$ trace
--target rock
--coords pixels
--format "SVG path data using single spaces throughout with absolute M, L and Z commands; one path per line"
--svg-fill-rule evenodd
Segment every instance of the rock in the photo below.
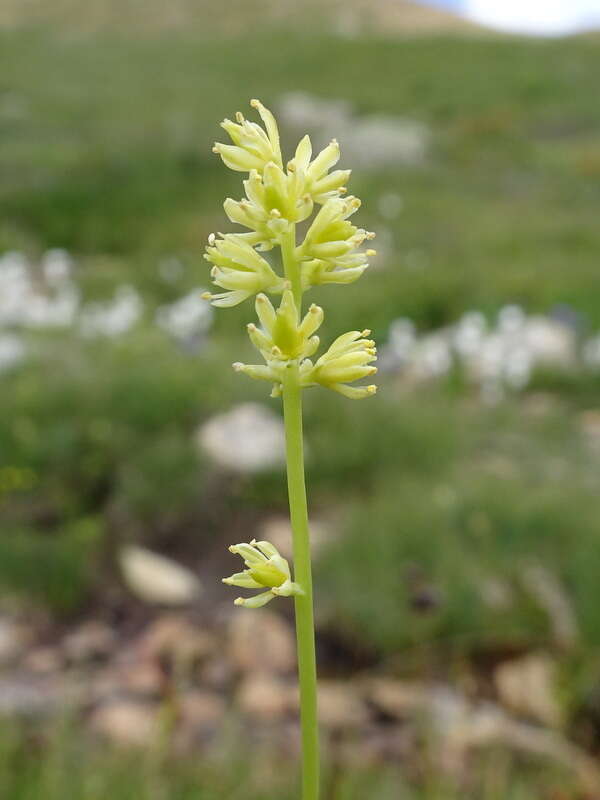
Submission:
M 352 163 L 356 168 L 369 169 L 381 169 L 391 165 L 419 165 L 424 162 L 429 148 L 430 132 L 427 126 L 418 121 L 394 116 L 374 115 L 359 117 L 353 114 L 351 106 L 344 100 L 323 99 L 301 92 L 293 92 L 282 96 L 279 105 L 279 114 L 282 121 L 287 127 L 302 135 L 308 131 L 312 137 L 316 148 L 324 147 L 332 138 L 337 137 L 340 141 L 343 162 Z
M 259 613 L 236 613 L 231 618 L 228 634 L 228 657 L 236 669 L 242 672 L 250 672 L 254 671 L 283 674 L 296 671 L 296 653 L 295 640 L 290 626 L 277 614 L 262 608 Z
M 193 572 L 171 560 L 139 546 L 125 546 L 120 552 L 119 561 L 124 581 L 128 589 L 139 599 L 149 604 L 174 606 L 187 605 L 195 601 L 200 593 L 201 588 L 199 580 Z
M 131 699 L 121 699 L 102 705 L 93 712 L 90 718 L 91 729 L 96 733 L 105 737 L 114 744 L 124 746 L 143 747 L 150 746 L 157 738 L 161 731 L 159 707 L 153 704 L 138 701 Z
M 473 704 L 457 693 L 446 687 L 440 687 L 433 691 L 429 705 L 429 712 L 432 723 L 439 737 L 438 743 L 441 766 L 454 772 L 465 770 L 470 752 L 484 748 L 503 747 L 513 752 L 545 759 L 551 764 L 558 764 L 572 771 L 581 782 L 583 788 L 593 797 L 600 796 L 600 772 L 594 760 L 569 742 L 557 732 L 544 729 L 538 726 L 513 720 L 498 707 L 490 703 Z
M 107 625 L 101 622 L 92 620 L 81 625 L 78 629 L 66 636 L 63 642 L 63 651 L 68 661 L 75 663 L 82 663 L 107 658 L 112 652 L 116 643 L 116 637 L 114 631 Z
M 600 334 L 596 334 L 596 335 L 588 339 L 583 346 L 581 355 L 584 366 L 591 370 L 595 371 L 600 368 Z
M 285 462 L 285 436 L 282 418 L 264 406 L 253 403 L 246 403 L 237 406 L 225 413 L 214 416 L 202 425 L 197 435 L 198 444 L 220 467 L 237 472 L 258 472 L 280 466 Z
M 417 744 L 414 740 L 414 731 L 405 726 L 397 724 L 384 726 L 370 725 L 360 731 L 360 736 L 353 735 L 336 741 L 335 758 L 352 771 L 359 763 L 362 768 L 379 767 L 383 764 L 396 763 L 415 763 L 418 756 Z
M 64 667 L 64 657 L 59 647 L 46 646 L 44 647 L 37 647 L 28 652 L 23 659 L 23 665 L 25 669 L 34 673 L 45 674 L 51 674 L 61 671 Z
M 0 336 L 0 372 L 8 370 L 22 362 L 27 357 L 29 348 L 24 339 L 16 334 L 8 333 L 2 333 Z
M 215 651 L 217 645 L 212 634 L 196 625 L 182 615 L 168 614 L 160 617 L 147 628 L 138 643 L 139 651 L 148 658 L 167 662 L 177 668 L 189 668 L 212 655 Z
M 388 678 L 376 678 L 369 680 L 366 684 L 366 697 L 379 711 L 390 717 L 403 720 L 422 710 L 426 705 L 428 696 L 427 688 L 422 684 L 403 682 Z
M 203 733 L 214 730 L 221 725 L 226 711 L 225 701 L 221 696 L 215 693 L 195 689 L 184 693 L 178 700 L 182 723 L 193 733 Z
M 80 312 L 79 324 L 82 335 L 86 337 L 118 337 L 128 332 L 139 320 L 143 314 L 144 304 L 142 299 L 134 287 L 125 285 L 116 288 L 114 300 L 106 302 L 93 302 L 86 305 Z
M 161 696 L 165 692 L 166 678 L 164 672 L 158 664 L 152 661 L 139 659 L 128 664 L 124 664 L 115 675 L 115 681 L 120 690 L 140 696 L 155 697 Z
M 202 298 L 203 289 L 196 289 L 172 304 L 159 307 L 155 315 L 156 324 L 176 339 L 187 341 L 206 334 L 211 325 L 213 314 L 211 305 Z
M 29 631 L 23 626 L 7 618 L 0 618 L 0 667 L 10 664 L 18 660 L 22 655 L 27 647 L 31 636 Z
M 198 673 L 198 679 L 202 684 L 217 690 L 227 690 L 233 681 L 234 675 L 234 668 L 230 661 L 221 654 L 210 658 L 202 665 Z
M 593 452 L 597 455 L 600 451 L 600 410 L 590 409 L 580 414 L 578 419 L 580 430 L 586 443 Z
M 524 657 L 502 663 L 495 669 L 494 680 L 501 701 L 507 708 L 519 714 L 527 716 L 552 727 L 559 726 L 561 719 L 561 711 L 555 696 L 554 686 L 556 679 L 556 664 L 550 657 L 542 653 L 532 653 Z
M 251 673 L 243 679 L 238 689 L 236 696 L 237 705 L 242 712 L 265 722 L 274 722 L 280 719 L 294 709 L 296 705 L 294 689 L 280 679 L 272 675 L 264 673 Z
M 318 694 L 318 712 L 320 722 L 327 728 L 347 730 L 349 728 L 356 728 L 367 724 L 369 720 L 369 714 L 358 686 L 354 683 L 329 680 L 327 681 L 319 681 Z
M 0 716 L 37 717 L 53 714 L 60 710 L 64 711 L 66 703 L 71 699 L 59 684 L 53 681 L 35 679 L 24 676 L 13 676 L 0 679 Z

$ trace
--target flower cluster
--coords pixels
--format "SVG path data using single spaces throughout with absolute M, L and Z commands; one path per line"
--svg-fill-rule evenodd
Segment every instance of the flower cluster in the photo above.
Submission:
M 257 364 L 234 363 L 235 370 L 272 384 L 272 396 L 297 397 L 302 389 L 319 385 L 356 400 L 376 393 L 375 385 L 350 385 L 375 373 L 376 348 L 368 330 L 352 331 L 339 336 L 321 356 L 313 360 L 321 342 L 317 333 L 324 319 L 323 309 L 313 303 L 302 315 L 302 295 L 312 287 L 325 284 L 348 284 L 360 278 L 375 250 L 361 248 L 374 234 L 353 224 L 349 219 L 360 207 L 360 200 L 345 193 L 350 170 L 333 169 L 340 158 L 340 147 L 335 139 L 313 158 L 312 145 L 307 135 L 299 143 L 291 161 L 283 162 L 278 128 L 273 114 L 255 99 L 250 104 L 259 112 L 264 128 L 238 113 L 235 121 L 226 119 L 222 124 L 233 144 L 215 143 L 214 150 L 229 168 L 248 174 L 243 182 L 245 197 L 239 200 L 227 198 L 223 207 L 230 221 L 244 228 L 244 232 L 210 235 L 204 257 L 212 264 L 211 277 L 221 291 L 204 295 L 215 306 L 232 307 L 253 296 L 259 324 L 248 324 L 248 336 L 265 363 Z M 277 596 L 304 595 L 303 586 L 310 586 L 310 575 L 299 585 L 292 580 L 289 565 L 271 543 L 254 541 L 230 547 L 231 552 L 242 555 L 247 569 L 223 580 L 226 584 L 265 591 L 249 598 L 237 598 L 235 604 L 257 609 Z M 271 256 L 277 246 L 281 251 L 282 269 L 277 268 Z M 296 241 L 297 224 L 307 222 L 302 242 Z M 280 295 L 279 307 L 274 306 L 268 295 Z
M 235 369 L 257 379 L 273 382 L 272 397 L 281 395 L 285 369 L 290 361 L 298 360 L 300 383 L 302 387 L 321 385 L 353 399 L 358 399 L 376 393 L 375 385 L 353 387 L 346 384 L 373 374 L 378 370 L 371 363 L 376 360 L 376 349 L 374 341 L 366 338 L 371 331 L 352 331 L 337 338 L 324 354 L 313 364 L 309 357 L 319 348 L 320 341 L 315 332 L 320 326 L 324 317 L 323 309 L 312 303 L 301 322 L 290 288 L 284 290 L 280 307 L 276 310 L 266 295 L 260 293 L 256 299 L 256 311 L 261 324 L 260 328 L 252 323 L 248 325 L 248 333 L 251 341 L 264 358 L 265 365 L 249 365 L 238 362 L 233 365 Z
M 214 150 L 232 170 L 249 173 L 243 183 L 246 197 L 238 201 L 228 198 L 223 206 L 231 221 L 247 229 L 244 233 L 211 234 L 204 257 L 213 265 L 211 275 L 215 284 L 225 291 L 205 295 L 215 306 L 232 307 L 256 294 L 256 310 L 261 326 L 248 325 L 248 334 L 265 361 L 264 365 L 234 364 L 234 368 L 252 377 L 273 382 L 273 395 L 280 395 L 286 363 L 298 359 L 302 387 L 322 385 L 354 399 L 374 394 L 375 386 L 352 387 L 347 384 L 373 374 L 376 351 L 367 331 L 348 333 L 339 338 L 314 364 L 310 359 L 319 345 L 319 338 L 314 334 L 323 321 L 323 310 L 313 304 L 302 320 L 288 280 L 275 269 L 269 258 L 274 247 L 283 246 L 285 237 L 295 232 L 296 223 L 302 222 L 318 209 L 301 243 L 293 246 L 293 257 L 298 267 L 301 292 L 321 284 L 354 282 L 362 275 L 376 251 L 360 247 L 375 235 L 354 225 L 349 219 L 361 206 L 356 197 L 344 197 L 351 170 L 332 169 L 340 158 L 339 144 L 334 140 L 314 158 L 310 138 L 306 135 L 298 144 L 293 158 L 284 166 L 277 123 L 272 113 L 256 99 L 250 102 L 260 115 L 264 128 L 238 113 L 235 122 L 227 118 L 222 124 L 233 144 L 215 143 Z M 279 308 L 274 308 L 266 294 L 283 296 Z
M 292 596 L 302 594 L 301 588 L 291 580 L 291 574 L 288 562 L 280 554 L 274 545 L 266 541 L 258 542 L 253 540 L 249 543 L 245 543 L 229 546 L 230 552 L 241 556 L 246 566 L 245 570 L 222 580 L 224 584 L 250 589 L 268 589 L 259 594 L 246 598 L 239 597 L 234 601 L 236 605 L 244 606 L 250 608 L 258 608 L 264 605 L 277 596 Z

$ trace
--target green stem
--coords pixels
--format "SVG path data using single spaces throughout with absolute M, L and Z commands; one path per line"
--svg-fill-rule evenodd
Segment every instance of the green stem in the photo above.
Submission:
M 284 272 L 286 279 L 290 282 L 292 291 L 297 308 L 300 315 L 302 310 L 302 291 L 300 271 L 295 256 L 295 248 L 296 244 L 295 239 L 295 225 L 291 225 L 288 233 L 281 239 L 281 248 L 284 267 Z
M 297 362 L 290 362 L 285 375 L 283 394 L 289 503 L 293 537 L 294 580 L 301 585 L 304 594 L 295 598 L 295 605 L 302 739 L 302 800 L 319 800 L 319 757 L 316 664 L 310 547 L 304 468 L 302 422 L 302 401 Z
M 286 368 L 283 384 L 283 400 L 286 446 L 288 492 L 293 542 L 294 579 L 302 588 L 304 593 L 295 598 L 295 607 L 302 743 L 302 800 L 319 800 L 319 741 L 317 707 L 317 684 L 310 545 L 304 465 L 302 412 L 302 392 L 297 361 L 291 361 Z M 300 316 L 302 309 L 302 289 L 299 265 L 295 257 L 295 226 L 293 226 L 281 242 L 281 246 L 285 275 L 290 282 L 296 305 Z

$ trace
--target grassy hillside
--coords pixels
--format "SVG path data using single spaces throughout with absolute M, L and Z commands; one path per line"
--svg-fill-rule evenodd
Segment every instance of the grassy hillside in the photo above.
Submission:
M 86 7 L 76 0 L 59 0 L 51 4 L 41 0 L 4 0 L 0 9 L 0 27 L 13 28 L 41 25 L 77 32 L 126 31 L 135 35 L 190 31 L 207 38 L 213 35 L 232 35 L 263 30 L 267 27 L 310 31 L 318 18 L 318 31 L 331 30 L 351 37 L 368 32 L 411 34 L 432 31 L 477 31 L 478 27 L 440 9 L 425 6 L 408 0 L 302 0 L 298 3 L 287 0 L 233 0 L 224 6 L 205 0 L 175 0 L 167 4 L 151 0 L 144 2 L 137 0 L 100 0 Z
M 32 472 L 36 486 L 1 496 L 0 586 L 69 616 L 103 597 L 114 543 L 134 537 L 178 556 L 199 570 L 243 526 L 249 538 L 266 515 L 285 508 L 284 476 L 277 470 L 241 481 L 222 479 L 192 444 L 197 425 L 216 412 L 248 398 L 272 405 L 260 388 L 229 373 L 228 364 L 250 353 L 241 328 L 253 315 L 248 305 L 217 317 L 207 348 L 194 356 L 157 333 L 152 321 L 155 308 L 209 282 L 202 252 L 209 231 L 229 228 L 219 203 L 227 195 L 240 195 L 238 176 L 226 172 L 210 151 L 221 119 L 257 96 L 275 108 L 290 90 L 350 103 L 359 116 L 382 114 L 418 120 L 431 132 L 429 151 L 422 164 L 356 171 L 350 188 L 364 200 L 360 223 L 381 233 L 380 261 L 360 283 L 334 293 L 314 292 L 328 310 L 324 336 L 366 324 L 382 342 L 393 319 L 409 315 L 423 331 L 445 324 L 474 307 L 491 318 L 506 302 L 544 313 L 567 303 L 584 330 L 600 328 L 599 255 L 600 165 L 597 44 L 591 39 L 540 41 L 444 36 L 398 39 L 361 33 L 359 38 L 323 30 L 308 37 L 296 27 L 295 11 L 281 18 L 280 31 L 238 36 L 258 5 L 240 2 L 236 8 L 213 5 L 176 5 L 142 13 L 151 36 L 132 35 L 141 7 L 107 2 L 81 13 L 81 4 L 3 3 L 0 48 L 0 251 L 20 250 L 35 262 L 47 248 L 66 247 L 76 260 L 76 278 L 86 301 L 112 297 L 117 285 L 135 284 L 147 305 L 139 328 L 115 342 L 62 335 L 34 337 L 33 359 L 1 377 L 0 444 L 3 464 Z M 595 697 L 600 636 L 597 590 L 598 452 L 582 434 L 582 414 L 600 406 L 600 379 L 574 372 L 538 374 L 527 392 L 487 408 L 456 371 L 438 383 L 413 388 L 383 375 L 379 397 L 361 405 L 314 393 L 307 396 L 309 475 L 315 514 L 335 518 L 339 534 L 316 567 L 320 624 L 353 648 L 364 649 L 376 663 L 399 664 L 398 672 L 468 676 L 503 653 L 546 648 L 559 664 L 564 729 L 592 749 L 598 737 Z M 47 791 L 55 777 L 51 758 L 48 777 L 33 772 L 18 797 L 89 797 L 121 791 L 121 763 L 101 765 L 102 781 L 85 786 L 89 776 L 63 771 L 73 785 Z M 576 638 L 567 652 L 557 640 L 555 621 L 524 579 L 530 566 L 541 564 L 559 584 L 576 621 Z M 342 787 L 335 798 L 397 797 L 397 776 L 382 776 Z M 136 797 L 192 797 L 186 770 L 178 776 L 132 789 Z M 16 776 L 27 759 L 17 744 L 7 757 Z M 488 588 L 500 586 L 508 603 L 483 600 Z M 515 783 L 497 796 L 526 798 L 525 789 Z M 238 799 L 238 788 L 223 782 L 215 795 Z M 167 281 L 160 266 L 170 259 L 181 266 Z M 390 219 L 383 200 L 395 196 L 398 215 Z M 447 797 L 434 786 L 426 800 Z M 52 32 L 39 26 L 51 16 Z

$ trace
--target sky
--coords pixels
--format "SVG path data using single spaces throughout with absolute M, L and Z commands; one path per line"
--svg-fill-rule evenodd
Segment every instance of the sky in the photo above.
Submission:
M 483 24 L 503 30 L 540 35 L 560 35 L 590 28 L 600 28 L 600 0 L 431 0 L 432 4 L 443 6 Z

